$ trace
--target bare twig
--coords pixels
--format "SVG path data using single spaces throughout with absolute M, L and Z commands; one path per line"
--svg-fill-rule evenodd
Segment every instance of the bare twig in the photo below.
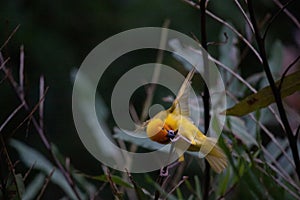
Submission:
M 259 166 L 256 166 L 257 168 L 258 169 L 266 175 L 272 177 L 275 182 L 287 191 L 293 196 L 297 199 L 299 199 L 300 196 L 296 194 L 291 190 L 290 189 L 287 185 L 286 187 L 286 184 L 282 183 L 279 178 L 276 177 L 271 174 L 266 172 L 264 169 Z
M 1 132 L 6 125 L 13 117 L 24 105 L 23 103 L 19 105 L 8 117 L 1 125 L 0 128 L 0 134 Z
M 38 200 L 42 199 L 43 193 L 44 195 L 45 190 L 49 183 L 54 172 L 55 172 L 55 168 L 53 168 L 48 176 L 46 177 L 45 182 L 43 185 L 43 187 L 42 187 L 40 192 L 36 199 Z
M 6 63 L 11 59 L 9 57 L 5 60 L 4 61 L 1 53 L 0 55 L 0 64 L 1 62 L 0 70 L 1 70 L 5 67 Z
M 184 181 L 188 179 L 188 177 L 187 176 L 183 176 L 181 180 L 179 181 L 177 185 L 174 185 L 176 186 L 172 188 L 169 192 L 164 199 L 165 200 L 167 200 L 168 196 L 172 194 L 183 182 L 186 182 Z
M 20 192 L 17 182 L 15 171 L 15 169 L 9 156 L 4 140 L 1 134 L 0 136 L 1 143 L 3 150 L 3 151 L 7 159 L 8 166 L 11 173 L 13 177 L 13 181 L 15 185 L 15 187 L 17 194 L 18 199 L 21 199 Z
M 23 44 L 20 48 L 20 60 L 19 75 L 19 81 L 20 95 L 22 95 L 22 99 L 24 99 L 25 92 L 24 89 L 24 48 Z
M 112 179 L 111 174 L 108 168 L 106 168 L 106 173 L 107 179 L 109 183 L 113 193 L 115 197 L 120 197 L 121 195 L 121 194 L 118 189 L 116 185 L 115 184 Z
M 42 102 L 39 105 L 39 125 L 41 129 L 44 129 L 44 123 L 43 125 L 44 117 L 44 101 L 40 101 Z M 43 97 L 45 94 L 44 82 L 44 78 L 42 75 L 40 78 L 40 92 L 39 90 L 40 99 L 43 99 Z
M 231 25 L 227 22 L 219 17 L 208 10 L 206 10 L 206 14 L 207 14 L 214 19 L 230 29 L 231 30 L 249 47 L 259 60 L 261 63 L 262 61 L 262 59 L 260 55 L 250 42 L 239 32 Z M 199 5 L 198 5 L 192 1 L 188 0 L 181 0 L 183 1 L 194 7 L 198 9 L 200 9 Z
M 280 92 L 277 87 L 273 78 L 269 65 L 265 49 L 264 41 L 260 34 L 255 17 L 254 11 L 253 9 L 252 0 L 248 0 L 247 3 L 251 21 L 253 25 L 255 33 L 255 35 L 258 46 L 262 59 L 263 68 L 265 72 L 271 88 L 278 110 L 279 114 L 284 126 L 286 135 L 288 139 L 291 149 L 296 168 L 297 169 L 295 169 L 299 179 L 300 179 L 300 165 L 299 154 L 297 145 L 297 141 L 294 136 L 289 123 L 283 104 Z
M 217 46 L 218 45 L 225 45 L 228 41 L 229 37 L 228 39 L 228 36 L 226 32 L 222 33 L 224 34 L 225 40 L 224 41 L 214 42 L 209 42 L 208 41 L 207 46 L 213 45 Z
M 57 166 L 64 176 L 72 189 L 77 199 L 81 199 L 81 198 L 77 190 L 76 186 L 70 173 L 70 172 L 65 169 L 53 152 L 51 144 L 45 134 L 43 129 L 40 127 L 38 122 L 34 116 L 29 114 L 29 115 L 36 130 L 43 143 L 56 166 Z M 20 92 L 18 83 L 15 80 L 8 69 L 3 65 L 2 69 L 10 82 L 13 88 L 21 102 L 24 103 L 24 107 L 26 111 L 30 113 L 32 111 L 31 110 L 23 95 Z M 0 60 L 1 66 L 3 63 L 3 58 L 1 52 L 0 53 Z
M 225 197 L 231 193 L 233 190 L 234 192 L 234 190 L 238 184 L 236 183 L 232 185 L 224 194 L 217 198 L 217 200 L 222 200 L 227 199 Z
M 283 180 L 284 180 L 299 190 L 299 186 L 295 182 L 290 176 L 276 160 L 267 149 L 265 149 L 262 145 L 262 149 L 263 151 L 265 156 L 270 159 L 272 163 L 270 163 L 266 162 L 269 167 L 276 171 L 277 175 L 281 176 Z M 271 164 L 274 163 L 275 167 Z
M 234 0 L 235 3 L 243 15 L 249 26 L 252 32 L 253 33 L 254 33 L 254 29 L 252 24 L 249 18 L 244 10 L 238 0 Z
M 218 60 L 212 57 L 209 58 L 218 65 L 223 68 L 235 77 L 249 89 L 253 92 L 256 93 L 257 93 L 257 90 L 243 78 L 238 74 L 234 72 L 231 68 L 222 63 Z M 284 127 L 284 126 L 280 118 L 275 111 L 270 105 L 268 108 L 272 113 L 278 122 L 281 126 L 283 129 Z
M 40 104 L 44 101 L 45 96 L 48 90 L 48 88 L 46 88 L 45 92 L 39 101 L 30 112 L 23 120 L 12 132 L 13 135 L 27 120 L 33 117 L 33 115 L 37 109 L 38 109 Z M 23 103 L 25 103 L 24 101 Z
M 156 183 L 162 187 L 163 189 L 166 185 L 167 181 L 171 180 L 169 178 L 171 177 L 169 173 L 170 169 L 175 168 L 173 167 L 179 166 L 177 165 L 181 163 L 179 162 L 175 162 L 161 169 L 160 173 L 156 181 Z M 160 194 L 159 190 L 156 190 L 154 195 L 154 199 L 157 200 L 158 200 L 161 194 Z
M 161 34 L 161 37 L 159 45 L 159 49 L 156 60 L 156 64 L 154 70 L 151 82 L 153 83 L 157 83 L 160 75 L 160 71 L 161 65 L 163 59 L 163 55 L 165 47 L 167 43 L 167 37 L 168 33 L 167 29 L 164 29 Z M 155 85 L 150 85 L 147 89 L 147 94 L 146 100 L 143 107 L 142 113 L 140 119 L 140 121 L 145 121 L 145 118 L 146 120 L 148 114 L 148 110 L 152 102 L 154 94 L 153 96 L 153 94 L 156 87 Z M 170 23 L 169 19 L 164 22 L 163 28 L 168 28 Z
M 24 176 L 23 179 L 23 181 L 26 181 L 27 177 L 28 177 L 32 170 L 32 168 L 33 170 L 36 164 L 36 160 L 27 171 Z
M 0 64 L 0 70 L 4 70 L 2 69 L 4 68 L 6 64 L 10 59 L 9 56 L 5 61 L 3 58 L 1 52 L 0 53 L 0 62 L 1 66 Z M 5 80 L 8 78 L 6 74 L 5 76 L 1 81 L 0 79 L 0 84 Z
M 283 11 L 291 20 L 297 27 L 299 30 L 300 28 L 300 23 L 294 15 L 293 17 L 293 14 L 286 9 L 283 10 Z M 273 0 L 273 1 L 278 7 L 282 8 L 285 6 L 278 0 Z
M 16 26 L 12 32 L 8 37 L 7 39 L 0 48 L 0 53 L 2 50 L 8 43 L 15 33 L 16 33 L 20 26 L 20 24 Z
M 298 188 L 297 184 L 295 182 L 290 176 L 280 165 L 270 153 L 262 146 L 260 146 L 266 156 L 275 164 L 277 168 L 276 168 L 271 164 L 267 162 L 266 162 L 269 167 L 271 168 L 286 181 L 296 188 Z M 293 167 L 295 166 L 293 162 L 287 154 L 285 149 L 283 149 L 271 132 L 260 122 L 257 120 L 256 119 L 253 114 L 250 114 L 250 118 L 255 121 L 259 125 L 261 129 L 265 131 L 265 132 L 279 149 L 280 149 L 283 154 L 287 159 L 289 162 Z M 227 91 L 228 95 L 229 96 L 235 101 L 237 102 L 237 99 L 232 94 Z
M 207 42 L 206 21 L 206 7 L 207 1 L 205 0 L 201 0 L 199 4 L 200 8 L 200 23 L 201 29 L 201 42 L 202 48 L 206 51 L 208 50 L 207 46 Z M 210 121 L 210 97 L 209 90 L 207 84 L 204 85 L 204 90 L 202 100 L 203 98 L 204 116 L 204 134 L 208 133 Z M 205 175 L 203 185 L 203 200 L 207 200 L 209 196 L 210 184 L 210 166 L 206 159 L 205 162 Z M 210 73 L 209 71 L 208 56 L 207 52 L 202 52 L 203 61 L 204 69 L 204 76 L 208 78 Z
M 284 11 L 285 11 L 286 7 L 292 2 L 295 0 L 291 0 L 289 1 L 282 6 L 280 8 L 275 15 L 273 15 L 271 19 L 270 19 L 268 24 L 262 37 L 263 39 L 264 41 L 266 37 L 269 30 L 271 26 L 275 21 L 278 16 Z
M 300 125 L 299 125 L 295 133 L 295 137 L 297 140 L 299 135 L 300 129 Z
M 279 82 L 278 90 L 281 91 L 283 81 L 286 75 L 291 68 L 297 63 L 300 58 L 300 54 L 285 70 L 281 77 L 280 84 Z

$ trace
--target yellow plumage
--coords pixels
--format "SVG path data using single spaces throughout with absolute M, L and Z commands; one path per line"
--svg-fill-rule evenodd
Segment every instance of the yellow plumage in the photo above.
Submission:
M 172 138 L 174 138 L 178 134 L 182 137 L 189 141 L 190 145 L 188 148 L 188 151 L 199 151 L 203 154 L 214 171 L 218 173 L 222 172 L 227 166 L 227 160 L 226 156 L 220 147 L 219 147 L 215 138 L 207 137 L 197 128 L 189 117 L 188 103 L 189 90 L 190 82 L 192 78 L 194 73 L 194 68 L 188 75 L 179 91 L 179 92 L 171 107 L 167 110 L 160 112 L 148 121 L 146 130 L 148 137 L 152 140 L 162 144 L 166 144 L 170 143 Z

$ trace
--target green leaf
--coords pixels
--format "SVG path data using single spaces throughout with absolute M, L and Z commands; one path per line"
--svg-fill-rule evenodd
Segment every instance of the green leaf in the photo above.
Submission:
M 111 180 L 116 184 L 120 186 L 126 187 L 128 188 L 132 188 L 135 187 L 131 184 L 125 181 L 120 177 L 115 175 L 111 175 Z M 82 175 L 85 177 L 95 180 L 99 181 L 108 182 L 107 175 L 103 174 L 103 175 L 96 176 L 92 176 L 84 174 L 79 174 Z
M 265 107 L 275 102 L 275 100 L 272 92 L 270 86 L 267 86 L 261 90 L 256 93 L 249 96 L 242 100 L 234 106 L 230 108 L 223 112 L 221 113 L 223 114 L 235 116 L 242 116 L 257 110 Z M 300 90 L 300 71 L 296 72 L 286 76 L 282 84 L 281 91 L 281 97 L 283 98 L 288 96 L 294 93 L 295 92 Z M 276 83 L 277 87 L 278 87 L 280 83 L 279 79 Z
M 10 140 L 10 145 L 16 149 L 23 163 L 28 167 L 31 167 L 35 162 L 34 168 L 44 172 L 47 175 L 49 175 L 51 171 L 55 168 L 44 156 L 34 149 L 28 146 L 23 143 L 16 140 Z M 59 170 L 55 170 L 52 176 L 51 177 L 51 181 L 56 184 L 72 199 L 76 199 L 76 197 L 71 187 L 68 183 L 63 175 Z M 81 194 L 82 198 L 85 195 Z
M 133 178 L 132 175 L 128 174 L 129 178 L 131 181 L 134 187 L 135 192 L 138 200 L 144 200 L 149 199 L 149 198 L 144 191 L 144 189 L 139 185 L 137 183 Z M 147 193 L 149 194 L 148 191 Z
M 232 117 L 228 116 L 230 117 L 227 117 L 228 123 L 230 123 L 230 126 L 228 127 L 234 135 L 236 137 L 242 141 L 246 146 L 250 147 L 253 145 L 259 146 L 258 145 L 256 141 L 256 140 L 253 135 L 250 134 L 247 130 L 247 128 L 244 121 L 238 118 Z
M 45 175 L 44 175 L 41 173 L 39 173 L 27 186 L 24 195 L 22 197 L 23 200 L 27 200 L 34 199 L 39 192 L 43 185 L 45 179 Z
M 195 183 L 195 187 L 196 191 L 198 197 L 202 196 L 201 188 L 200 183 L 198 176 L 194 176 Z
M 23 199 L 22 197 L 25 190 L 25 187 L 23 179 L 22 174 L 13 174 L 11 177 L 11 184 L 8 184 L 8 188 L 6 189 L 10 192 L 8 193 L 15 194 L 12 197 L 12 199 L 18 200 L 19 199 Z M 16 181 L 16 185 L 15 182 L 13 180 L 13 179 Z M 10 182 L 9 180 L 8 182 Z
M 184 199 L 181 191 L 180 188 L 176 188 L 176 191 L 177 199 L 181 200 Z
M 15 177 L 18 189 L 19 195 L 21 198 L 25 190 L 25 187 L 22 174 L 16 174 Z

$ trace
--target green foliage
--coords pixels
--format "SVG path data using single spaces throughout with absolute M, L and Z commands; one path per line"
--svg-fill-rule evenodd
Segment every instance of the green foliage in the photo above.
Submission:
M 52 163 L 39 152 L 23 143 L 16 140 L 12 140 L 10 143 L 17 151 L 23 163 L 29 168 L 33 166 L 34 166 L 34 169 L 38 170 L 47 176 L 47 174 L 48 176 L 53 169 L 55 171 L 51 177 L 51 182 L 55 183 L 56 184 L 67 194 L 69 198 L 73 199 L 77 199 L 73 192 L 70 186 L 60 171 L 56 170 Z M 24 196 L 27 197 L 33 196 L 35 195 L 33 191 L 38 191 L 39 187 L 41 187 L 41 185 L 36 184 L 41 181 L 41 177 L 42 176 L 38 175 L 34 182 L 31 183 L 34 184 L 30 186 L 28 192 L 26 189 Z M 83 184 L 85 191 L 89 191 L 91 189 L 88 187 L 94 187 L 87 183 Z M 21 185 L 23 189 L 24 185 L 23 181 L 18 181 L 18 186 Z M 80 196 L 84 197 L 86 196 L 83 192 Z M 94 189 L 91 190 L 95 190 L 95 187 Z M 22 191 L 25 189 L 20 190 Z M 19 174 L 18 177 L 20 176 Z
M 75 190 L 81 199 L 153 199 L 158 196 L 162 199 L 179 200 L 183 199 L 198 200 L 203 198 L 204 172 L 204 159 L 199 159 L 198 154 L 188 152 L 185 156 L 185 162 L 169 168 L 169 176 L 165 177 L 156 172 L 141 174 L 132 174 L 107 170 L 81 149 L 82 144 L 76 135 L 71 113 L 71 93 L 72 81 L 68 81 L 70 73 L 73 81 L 76 70 L 86 53 L 99 42 L 121 30 L 143 26 L 160 26 L 166 18 L 171 19 L 171 28 L 198 37 L 200 30 L 199 11 L 193 3 L 198 1 L 190 1 L 191 7 L 179 1 L 143 1 L 129 0 L 131 1 L 72 2 L 62 1 L 56 4 L 49 1 L 38 2 L 12 1 L 4 1 L 0 3 L 0 14 L 1 45 L 8 41 L 0 50 L 1 56 L 12 59 L 5 65 L 16 79 L 17 88 L 7 86 L 12 78 L 5 73 L 0 76 L 0 90 L 4 97 L 0 101 L 1 115 L 0 134 L 1 143 L 0 156 L 0 199 L 51 199 L 53 194 L 58 194 L 60 199 L 78 199 Z M 224 149 L 229 161 L 229 167 L 221 174 L 210 173 L 209 199 L 300 199 L 299 181 L 296 177 L 295 168 L 289 141 L 284 133 L 279 116 L 274 104 L 274 98 L 267 79 L 259 61 L 262 52 L 252 50 L 257 48 L 248 18 L 247 2 L 215 0 L 208 3 L 207 33 L 209 45 L 210 61 L 217 63 L 226 86 L 227 98 L 226 122 L 218 144 Z M 126 134 L 120 129 L 116 128 L 109 109 L 111 95 L 108 90 L 103 93 L 100 89 L 96 96 L 97 120 L 88 118 L 90 111 L 85 100 L 90 87 L 88 78 L 82 77 L 80 109 L 83 113 L 94 151 L 101 151 L 110 159 L 115 152 L 110 151 L 110 144 L 103 142 L 98 133 L 98 121 L 103 122 L 101 127 L 113 134 L 108 136 L 113 143 L 137 152 L 142 152 L 160 149 L 163 145 L 151 141 L 143 131 Z M 288 58 L 287 45 L 289 41 L 296 49 L 297 41 L 293 41 L 298 19 L 299 2 L 293 1 L 275 20 L 268 31 L 265 42 L 269 65 L 277 86 L 281 85 L 281 94 L 283 98 L 300 91 L 300 70 L 285 76 L 281 84 L 281 74 Z M 256 3 L 255 10 L 262 33 L 269 24 L 269 15 L 273 17 L 279 8 L 269 0 Z M 15 114 L 11 111 L 21 103 L 16 97 L 22 90 L 19 79 L 22 73 L 17 70 L 20 63 L 18 50 L 21 43 L 25 45 L 25 99 L 30 110 L 25 110 L 22 104 Z M 38 99 L 36 81 L 40 73 L 44 74 L 47 84 L 50 88 L 46 96 L 44 118 L 36 111 L 43 107 L 32 103 Z M 197 62 L 201 56 L 197 50 L 182 45 L 175 39 L 168 43 L 179 55 L 185 55 Z M 174 67 L 186 72 L 191 71 L 193 63 L 188 63 L 175 53 L 174 55 L 165 55 L 163 62 L 170 62 Z M 104 88 L 114 88 L 114 77 L 121 76 L 127 63 L 123 63 L 105 78 Z M 292 129 L 296 136 L 300 115 L 287 105 L 285 107 Z M 202 106 L 202 98 L 201 94 L 203 83 L 198 74 L 192 81 L 198 96 L 191 98 L 191 102 L 197 102 Z M 40 131 L 44 131 L 50 138 L 50 150 L 45 143 L 40 143 Z M 45 126 L 39 130 L 34 127 L 33 118 L 44 120 Z M 191 103 L 190 108 L 193 119 L 193 112 L 199 112 L 202 118 L 204 107 L 198 107 Z M 8 42 L 10 32 L 20 23 L 19 29 Z M 166 97 L 161 91 L 154 101 L 159 102 Z M 143 105 L 144 98 L 136 101 L 138 105 Z M 199 121 L 199 128 L 203 131 L 203 121 Z M 221 24 L 214 14 L 222 19 Z M 163 153 L 169 153 L 169 149 L 165 149 Z M 3 73 L 2 59 L 0 68 Z
M 275 102 L 275 99 L 270 86 L 267 86 L 256 93 L 248 96 L 232 107 L 223 112 L 227 114 L 225 115 L 242 116 L 250 113 L 266 107 Z M 283 82 L 282 79 L 281 79 L 276 82 L 277 87 L 281 86 L 281 97 L 283 98 L 288 96 L 300 90 L 300 71 L 298 71 L 284 77 Z

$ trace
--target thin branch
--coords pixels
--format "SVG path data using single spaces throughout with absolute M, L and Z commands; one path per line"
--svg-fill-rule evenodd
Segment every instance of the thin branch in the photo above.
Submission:
M 9 57 L 5 60 L 3 60 L 3 58 L 1 54 L 0 55 L 0 64 L 1 62 L 0 70 L 4 70 L 2 69 L 4 68 L 6 64 L 10 59 Z
M 45 182 L 43 185 L 43 186 L 39 194 L 36 199 L 38 200 L 42 199 L 42 197 L 46 189 L 46 188 L 48 185 L 51 179 L 51 178 L 55 171 L 55 168 L 53 168 L 48 176 L 46 177 Z
M 44 117 L 44 100 L 39 104 L 39 125 L 41 129 L 44 129 L 44 123 L 43 125 Z M 40 78 L 40 92 L 39 90 L 40 99 L 43 99 L 43 98 L 45 94 L 44 78 L 42 75 Z
M 157 184 L 163 188 L 164 188 L 166 184 L 170 177 L 169 173 L 170 169 L 174 168 L 175 167 L 182 162 L 175 161 L 177 162 L 171 163 L 171 164 L 167 166 L 162 168 L 160 171 L 160 173 L 156 181 Z M 159 190 L 156 190 L 154 196 L 154 200 L 158 200 L 160 196 L 160 194 Z
M 228 37 L 227 33 L 226 32 L 222 33 L 224 34 L 225 40 L 224 41 L 214 42 L 209 42 L 208 41 L 207 46 L 213 45 L 217 46 L 218 45 L 223 45 L 227 44 L 229 38 Z
M 206 11 L 207 1 L 205 0 L 201 0 L 199 4 L 200 8 L 200 12 L 201 40 L 201 45 L 204 50 L 202 53 L 203 62 L 204 68 L 204 76 L 208 78 L 210 73 L 209 70 L 208 58 L 208 54 L 206 51 L 208 50 L 207 43 L 206 19 Z M 205 84 L 204 87 L 203 99 L 204 115 L 204 134 L 208 133 L 210 121 L 210 97 L 209 90 L 207 84 Z M 203 187 L 203 199 L 206 200 L 209 198 L 210 182 L 210 166 L 206 159 L 205 161 L 205 170 L 204 174 L 205 174 L 204 178 Z M 210 81 L 209 79 L 208 82 Z
M 34 116 L 31 116 L 32 122 L 37 132 L 53 161 L 62 173 L 70 186 L 72 189 L 76 197 L 80 200 L 81 198 L 78 192 L 75 184 L 71 175 L 69 171 L 65 170 L 64 166 L 63 166 L 53 152 L 51 144 L 45 134 L 43 129 L 40 127 L 38 122 Z M 13 77 L 8 69 L 4 66 L 3 65 L 2 69 L 13 87 L 18 97 L 23 104 L 24 102 L 24 107 L 26 111 L 31 112 L 31 110 L 28 104 L 19 91 L 19 87 L 17 83 Z M 0 51 L 0 60 L 1 66 L 3 62 L 3 58 L 1 52 Z
M 300 54 L 285 70 L 281 77 L 280 84 L 279 82 L 278 90 L 281 91 L 283 81 L 286 75 L 291 68 L 297 63 L 300 58 Z
M 0 134 L 1 132 L 6 125 L 13 117 L 24 105 L 23 103 L 19 105 L 8 117 L 1 125 L 0 128 Z
M 157 83 L 160 75 L 161 64 L 163 59 L 163 55 L 164 53 L 163 48 L 164 50 L 167 43 L 167 39 L 168 33 L 167 29 L 164 29 L 161 34 L 159 46 L 159 48 L 156 60 L 156 65 L 155 65 L 153 74 L 151 82 L 153 83 Z M 140 119 L 140 121 L 145 121 L 147 117 L 149 108 L 151 105 L 153 98 L 154 95 L 153 94 L 155 90 L 156 86 L 157 85 L 150 85 L 147 89 L 147 97 L 143 107 L 142 113 Z M 168 28 L 170 23 L 170 21 L 168 20 L 166 20 L 163 25 L 164 28 Z
M 297 184 L 283 168 L 284 167 L 280 166 L 279 162 L 277 161 L 276 160 L 266 148 L 262 147 L 262 149 L 265 155 L 270 159 L 272 163 L 270 163 L 266 162 L 268 166 L 274 170 L 274 172 L 276 168 L 276 171 L 277 175 L 281 176 L 285 181 L 289 183 L 294 187 L 299 189 L 299 185 L 298 187 Z M 272 164 L 273 162 L 275 166 L 276 164 L 276 167 L 275 168 Z
M 25 93 L 24 90 L 24 48 L 23 44 L 20 48 L 20 60 L 19 75 L 19 84 L 20 92 L 22 96 L 23 100 L 24 98 Z
M 283 10 L 284 12 L 291 20 L 297 27 L 299 30 L 300 28 L 300 23 L 294 15 L 286 9 Z M 278 7 L 282 8 L 283 6 L 281 2 L 277 0 L 273 0 L 273 1 Z
M 106 167 L 106 176 L 112 190 L 114 196 L 116 197 L 120 197 L 121 194 L 115 183 L 113 182 L 109 168 Z
M 20 24 L 16 26 L 12 32 L 8 37 L 7 39 L 0 48 L 0 53 L 3 49 L 8 43 L 15 33 L 16 33 L 20 26 Z
M 211 17 L 222 24 L 226 26 L 231 30 L 246 44 L 252 51 L 256 56 L 261 63 L 262 61 L 262 59 L 260 55 L 257 51 L 243 35 L 239 32 L 231 25 L 227 22 L 217 16 L 211 12 L 207 10 L 206 13 Z
M 187 176 L 183 176 L 181 180 L 179 181 L 177 185 L 174 185 L 176 186 L 172 188 L 169 192 L 164 199 L 165 200 L 167 200 L 168 196 L 172 194 L 181 184 L 185 182 L 188 178 Z
M 275 182 L 287 191 L 293 196 L 297 199 L 299 199 L 299 195 L 295 194 L 294 192 L 290 190 L 290 188 L 285 185 L 287 184 L 282 183 L 279 179 L 279 178 L 274 177 L 272 174 L 268 173 L 262 168 L 259 166 L 257 166 L 257 170 L 258 169 L 266 175 L 272 177 Z
M 264 41 L 266 37 L 269 30 L 271 26 L 275 21 L 278 16 L 284 11 L 285 11 L 286 7 L 292 2 L 295 0 L 291 0 L 289 1 L 282 6 L 280 8 L 276 13 L 277 14 L 273 15 L 268 24 L 262 37 L 263 39 Z
M 208 58 L 218 65 L 223 68 L 235 77 L 241 82 L 249 89 L 253 92 L 256 93 L 257 93 L 257 90 L 243 78 L 238 74 L 234 72 L 231 68 L 222 63 L 218 60 L 212 57 Z M 268 108 L 272 113 L 278 122 L 281 126 L 283 129 L 284 127 L 284 126 L 280 118 L 275 111 L 270 105 Z
M 250 117 L 254 122 L 258 124 L 260 128 L 264 131 L 274 144 L 280 149 L 282 153 L 286 158 L 290 164 L 294 167 L 294 164 L 291 158 L 290 157 L 282 147 L 274 136 L 264 124 L 259 121 L 255 118 L 254 114 L 250 113 Z M 239 101 L 235 98 L 236 97 L 229 92 L 231 91 L 226 91 L 226 92 L 230 98 L 236 102 L 238 102 Z
M 34 168 L 37 162 L 35 161 L 27 171 L 24 176 L 23 179 L 24 183 L 31 172 Z
M 258 46 L 262 59 L 263 68 L 265 72 L 271 88 L 278 110 L 281 119 L 285 128 L 285 132 L 289 142 L 291 149 L 296 168 L 295 169 L 297 173 L 299 180 L 300 178 L 300 165 L 299 154 L 297 144 L 297 140 L 295 139 L 288 120 L 287 117 L 283 104 L 280 92 L 276 86 L 275 82 L 272 75 L 268 61 L 265 49 L 264 41 L 260 34 L 255 17 L 254 11 L 253 9 L 252 0 L 248 0 L 247 3 L 251 21 L 253 25 L 255 31 L 255 35 Z
M 15 169 L 9 156 L 4 140 L 1 134 L 0 137 L 0 138 L 3 149 L 3 151 L 7 159 L 9 169 L 13 177 L 13 181 L 15 185 L 15 188 L 17 193 L 18 199 L 21 199 L 20 192 L 17 182 L 15 171 Z
M 227 22 L 214 14 L 208 10 L 206 10 L 206 14 L 207 14 L 214 19 L 230 29 L 231 30 L 249 47 L 259 60 L 261 63 L 262 61 L 262 59 L 260 55 L 257 51 L 243 35 L 239 32 L 231 25 Z M 182 0 L 183 2 L 187 3 L 192 6 L 198 9 L 200 9 L 199 5 L 198 5 L 192 1 L 188 0 Z
M 217 200 L 222 200 L 227 199 L 225 197 L 231 193 L 233 190 L 234 192 L 234 190 L 238 184 L 239 183 L 236 183 L 232 185 L 224 194 L 217 198 Z
M 235 4 L 236 4 L 243 15 L 249 26 L 252 32 L 253 33 L 254 33 L 254 29 L 252 24 L 249 18 L 242 7 L 238 0 L 234 0 Z
M 31 111 L 24 119 L 12 132 L 13 135 L 24 123 L 28 120 L 28 119 L 33 117 L 33 115 L 39 107 L 39 106 L 44 100 L 46 94 L 48 90 L 48 88 L 46 88 L 45 92 L 39 101 L 34 107 Z
M 300 125 L 299 125 L 295 133 L 295 137 L 298 141 L 298 138 L 300 130 Z

